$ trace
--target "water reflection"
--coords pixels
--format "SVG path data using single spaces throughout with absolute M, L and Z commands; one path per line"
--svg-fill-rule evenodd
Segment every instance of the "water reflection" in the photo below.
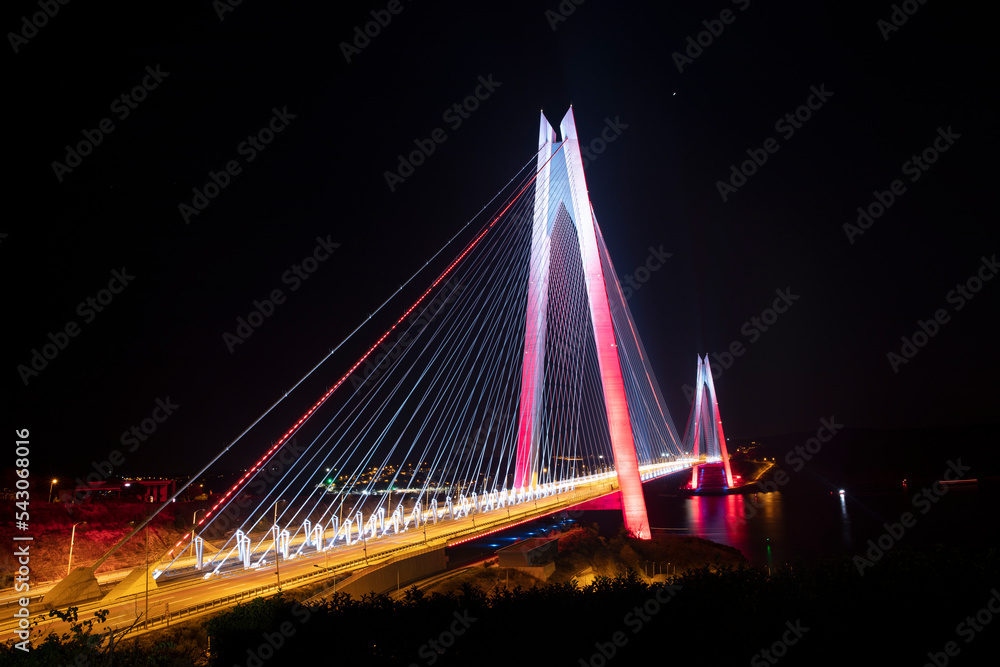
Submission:
M 741 495 L 709 496 L 692 496 L 684 499 L 687 525 L 693 535 L 735 547 L 746 556 L 759 564 L 772 565 L 775 552 L 783 552 L 786 541 L 785 503 L 780 492 Z
M 847 511 L 846 497 L 845 493 L 841 492 L 839 494 L 839 498 L 841 513 L 841 535 L 845 545 L 849 545 L 851 542 L 851 523 Z
M 666 529 L 675 534 L 688 534 L 735 547 L 754 565 L 779 567 L 796 559 L 830 555 L 848 555 L 862 552 L 868 540 L 884 532 L 884 522 L 898 520 L 901 512 L 914 510 L 910 497 L 904 493 L 839 493 L 839 488 L 825 485 L 820 488 L 789 490 L 743 495 L 709 496 L 685 496 L 663 494 L 657 501 L 647 504 L 651 525 Z M 925 515 L 920 513 L 918 526 L 906 534 L 905 544 L 912 546 L 957 541 L 986 541 L 993 535 L 1000 542 L 1000 529 L 995 521 L 989 503 L 981 503 L 975 490 L 963 493 L 955 488 Z

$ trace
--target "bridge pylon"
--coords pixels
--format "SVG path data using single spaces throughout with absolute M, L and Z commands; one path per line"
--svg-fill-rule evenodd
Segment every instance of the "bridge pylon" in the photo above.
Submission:
M 542 114 L 540 119 L 536 185 L 527 308 L 525 345 L 522 372 L 514 488 L 530 488 L 537 484 L 542 423 L 544 366 L 552 235 L 566 215 L 575 227 L 597 356 L 626 529 L 641 539 L 651 537 L 639 471 L 635 442 L 609 301 L 608 285 L 599 253 L 596 226 L 587 189 L 581 151 L 571 107 L 560 123 L 561 141 L 557 141 L 554 130 Z M 561 159 L 553 159 L 559 151 Z
M 694 395 L 683 442 L 692 457 L 720 458 L 723 467 L 725 483 L 728 489 L 734 486 L 730 463 L 709 360 L 707 354 L 703 360 L 699 354 Z M 692 468 L 692 488 L 698 487 L 698 465 Z

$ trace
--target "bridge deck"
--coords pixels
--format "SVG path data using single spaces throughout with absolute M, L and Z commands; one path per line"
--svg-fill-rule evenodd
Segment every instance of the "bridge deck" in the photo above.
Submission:
M 312 583 L 332 575 L 379 563 L 401 555 L 456 544 L 556 513 L 618 491 L 617 480 L 613 475 L 577 485 L 573 490 L 491 511 L 428 524 L 423 527 L 318 552 L 311 546 L 305 547 L 298 556 L 280 562 L 279 567 L 283 588 Z M 194 558 L 188 558 L 191 576 L 160 585 L 148 594 L 150 626 L 158 627 L 167 620 L 167 608 L 171 619 L 190 618 L 192 610 L 205 612 L 235 604 L 234 596 L 249 592 L 266 595 L 277 591 L 277 580 L 273 560 L 263 566 L 244 569 L 240 567 L 205 579 L 205 572 L 193 570 Z M 98 609 L 109 609 L 108 627 L 126 628 L 146 609 L 146 595 L 137 595 L 116 601 L 93 601 L 80 604 L 80 618 L 85 618 Z M 689 468 L 692 461 L 643 466 L 640 471 L 646 481 Z M 48 619 L 47 613 L 37 629 L 44 633 L 68 631 L 69 625 L 61 621 Z M 5 620 L 0 627 L 0 640 L 12 639 L 16 623 Z M 299 548 L 301 540 L 292 545 L 292 553 Z

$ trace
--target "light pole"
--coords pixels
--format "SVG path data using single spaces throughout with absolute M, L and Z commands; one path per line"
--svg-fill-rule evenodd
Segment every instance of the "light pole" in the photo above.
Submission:
M 334 574 L 333 579 L 333 592 L 335 596 L 336 594 L 337 576 L 338 575 Z M 314 564 L 313 567 L 320 568 L 320 566 Z
M 83 521 L 84 522 L 79 522 L 73 525 L 71 533 L 71 542 L 69 554 L 69 559 L 67 573 L 67 577 L 70 573 L 74 541 L 75 541 L 75 530 L 77 525 L 85 524 L 89 522 Z
M 366 540 L 366 531 L 365 526 L 361 525 L 359 526 L 362 538 L 364 551 L 364 556 L 366 565 L 368 564 L 368 560 Z
M 50 487 L 50 493 L 48 501 L 50 504 L 52 501 L 52 493 L 54 485 L 58 482 L 58 479 L 54 478 L 51 480 Z
M 279 547 L 280 543 L 280 534 L 277 522 L 277 504 L 280 502 L 287 502 L 282 499 L 276 499 L 274 505 L 274 521 L 273 525 L 274 535 L 275 560 L 276 568 L 277 588 L 280 593 L 281 591 L 279 563 L 280 559 L 280 551 Z

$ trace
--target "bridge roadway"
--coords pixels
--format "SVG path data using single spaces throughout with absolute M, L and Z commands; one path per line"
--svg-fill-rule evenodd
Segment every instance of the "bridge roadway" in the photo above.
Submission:
M 613 493 L 619 489 L 615 473 L 610 472 L 588 481 L 578 480 L 572 490 L 506 507 L 454 519 L 445 519 L 414 529 L 317 552 L 314 547 L 306 546 L 298 556 L 280 562 L 278 567 L 283 590 L 321 581 L 333 575 L 357 570 L 386 562 L 394 558 L 455 544 L 543 517 Z M 192 570 L 190 576 L 162 584 L 148 591 L 148 616 L 146 595 L 141 593 L 112 601 L 96 600 L 79 604 L 79 621 L 92 619 L 94 610 L 108 609 L 106 624 L 97 627 L 123 629 L 132 625 L 140 615 L 150 620 L 138 624 L 129 636 L 235 605 L 238 601 L 277 593 L 278 583 L 272 554 L 264 565 L 243 570 L 233 554 L 234 567 L 205 578 L 209 565 L 202 571 Z M 68 632 L 70 624 L 50 617 L 40 605 L 31 605 L 32 619 L 40 622 L 30 637 L 33 644 L 52 631 L 59 633 Z M 690 467 L 691 461 L 678 461 L 673 463 L 643 466 L 639 469 L 644 481 Z M 0 641 L 15 638 L 16 620 L 11 618 L 16 607 L 9 605 L 0 622 Z M 292 553 L 302 541 L 298 540 L 289 548 Z

